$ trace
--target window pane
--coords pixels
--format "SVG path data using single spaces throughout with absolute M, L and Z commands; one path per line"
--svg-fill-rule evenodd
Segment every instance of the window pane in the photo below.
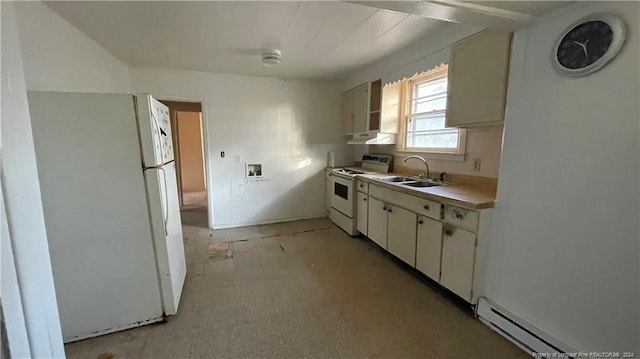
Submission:
M 445 112 L 440 113 L 425 115 L 415 116 L 410 119 L 410 124 L 409 131 L 416 131 L 433 130 L 444 129 L 445 121 Z
M 429 97 L 420 100 L 414 101 L 412 113 L 421 113 L 442 110 L 446 110 L 446 94 L 439 96 Z
M 415 85 L 413 97 L 415 98 L 419 98 L 441 93 L 446 93 L 447 89 L 447 78 L 445 77 L 443 78 Z
M 413 86 L 410 96 L 407 100 L 407 109 L 409 113 L 407 114 L 406 137 L 405 148 L 422 148 L 428 150 L 454 152 L 458 151 L 459 130 L 454 128 L 446 128 L 445 123 L 447 100 L 447 90 L 448 80 L 446 76 L 434 79 L 426 80 L 426 75 L 420 83 L 413 82 Z
M 433 148 L 452 149 L 456 149 L 458 144 L 458 130 L 454 130 L 450 132 L 416 132 L 407 134 L 407 147 L 418 147 Z

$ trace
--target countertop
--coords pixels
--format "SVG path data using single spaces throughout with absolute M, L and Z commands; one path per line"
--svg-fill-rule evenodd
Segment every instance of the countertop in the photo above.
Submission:
M 432 200 L 474 209 L 484 209 L 493 207 L 496 195 L 496 187 L 479 184 L 464 183 L 458 184 L 450 184 L 438 186 L 418 188 L 405 186 L 377 180 L 376 177 L 383 177 L 379 174 L 371 175 L 356 175 L 359 180 L 402 192 L 407 194 L 421 197 Z M 405 174 L 393 173 L 388 173 L 383 176 L 402 176 Z

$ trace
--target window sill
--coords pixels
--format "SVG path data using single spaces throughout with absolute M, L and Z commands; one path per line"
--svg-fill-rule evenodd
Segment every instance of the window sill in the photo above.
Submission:
M 403 155 L 410 155 L 414 154 L 422 156 L 426 159 L 431 159 L 444 161 L 455 162 L 465 162 L 465 153 L 438 152 L 429 151 L 411 150 L 396 150 L 396 153 Z

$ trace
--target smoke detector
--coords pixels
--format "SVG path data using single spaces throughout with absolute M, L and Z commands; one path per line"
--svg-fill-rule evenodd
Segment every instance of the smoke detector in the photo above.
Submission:
M 263 65 L 269 67 L 278 65 L 282 63 L 282 60 L 281 51 L 277 49 L 273 49 L 269 50 L 266 50 L 266 51 L 262 53 L 262 61 Z

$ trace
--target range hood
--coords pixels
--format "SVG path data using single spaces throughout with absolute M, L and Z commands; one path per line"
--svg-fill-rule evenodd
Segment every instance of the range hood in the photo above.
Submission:
M 352 139 L 347 142 L 347 144 L 359 144 L 376 145 L 380 145 L 395 144 L 396 140 L 396 133 L 387 133 L 375 131 L 369 131 L 367 132 L 355 133 L 352 135 Z

